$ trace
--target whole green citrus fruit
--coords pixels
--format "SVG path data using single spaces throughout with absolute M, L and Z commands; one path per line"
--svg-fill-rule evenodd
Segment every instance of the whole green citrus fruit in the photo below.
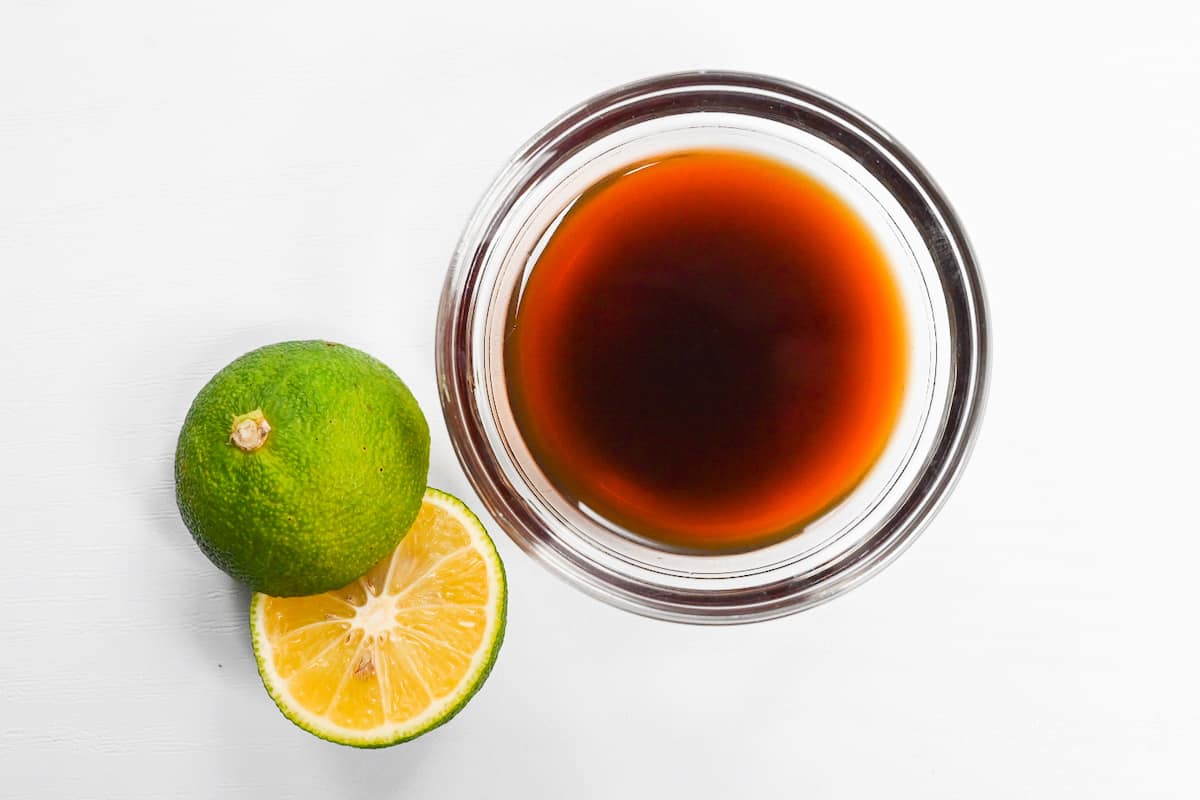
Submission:
M 361 576 L 396 547 L 420 511 L 428 470 L 430 440 L 426 420 L 407 386 L 381 362 L 354 348 L 323 341 L 297 341 L 269 345 L 238 358 L 215 375 L 194 399 L 180 434 L 175 459 L 176 497 L 183 519 L 202 551 L 220 568 L 257 591 L 276 596 L 308 595 L 338 588 Z

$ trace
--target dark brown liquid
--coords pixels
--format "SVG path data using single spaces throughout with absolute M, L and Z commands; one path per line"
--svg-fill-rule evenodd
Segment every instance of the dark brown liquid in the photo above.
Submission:
M 879 457 L 898 417 L 907 366 L 906 325 L 894 277 L 878 244 L 862 220 L 829 189 L 797 170 L 764 158 L 727 151 L 695 151 L 638 164 L 597 184 L 581 197 L 551 233 L 520 298 L 505 353 L 508 390 L 519 429 L 540 467 L 565 495 L 642 537 L 685 548 L 723 551 L 749 548 L 795 532 L 852 491 Z

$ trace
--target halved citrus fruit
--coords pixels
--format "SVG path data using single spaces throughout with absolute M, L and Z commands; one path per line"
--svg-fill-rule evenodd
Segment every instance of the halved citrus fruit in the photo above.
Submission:
M 257 593 L 252 597 L 250 617 L 254 649 L 262 681 L 284 715 L 303 729 L 330 741 L 361 747 L 383 747 L 412 739 L 450 720 L 478 690 L 491 670 L 504 636 L 507 594 L 504 570 L 494 546 L 476 516 L 456 497 L 428 488 L 415 523 L 392 554 L 375 565 L 367 574 L 341 589 L 311 596 L 280 598 Z

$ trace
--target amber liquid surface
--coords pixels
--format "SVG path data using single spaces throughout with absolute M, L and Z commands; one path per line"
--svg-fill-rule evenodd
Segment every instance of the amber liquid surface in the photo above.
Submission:
M 791 166 L 733 151 L 691 151 L 632 166 L 588 189 L 549 234 L 519 299 L 505 345 L 506 384 L 518 428 L 538 465 L 565 496 L 642 538 L 685 549 L 724 551 L 749 549 L 795 533 L 853 491 L 880 456 L 899 416 L 907 369 L 907 326 L 895 277 L 878 242 L 852 208 L 822 184 Z

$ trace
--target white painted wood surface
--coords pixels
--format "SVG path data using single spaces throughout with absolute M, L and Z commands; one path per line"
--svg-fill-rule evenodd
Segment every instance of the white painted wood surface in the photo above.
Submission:
M 4 1 L 0 13 L 0 797 L 19 798 L 554 798 L 1197 797 L 1200 737 L 1195 412 L 1200 21 L 1195 3 L 1149 0 L 1112 12 L 1099 3 L 774 2 L 440 3 L 104 3 Z M 997 328 L 993 393 L 982 441 L 958 493 L 914 549 L 869 585 L 823 608 L 775 623 L 715 631 L 638 620 L 584 598 L 532 564 L 496 530 L 512 581 L 510 634 L 493 677 L 464 715 L 416 744 L 364 753 L 317 741 L 282 719 L 258 683 L 246 633 L 246 594 L 200 556 L 175 513 L 170 472 L 175 433 L 192 396 L 215 369 L 254 345 L 301 336 L 342 339 L 386 360 L 412 385 L 434 429 L 432 483 L 473 500 L 446 439 L 435 394 L 432 343 L 436 296 L 460 226 L 496 169 L 524 138 L 568 105 L 613 84 L 660 71 L 703 66 L 751 69 L 787 76 L 835 95 L 880 121 L 928 164 L 964 217 L 986 273 Z

